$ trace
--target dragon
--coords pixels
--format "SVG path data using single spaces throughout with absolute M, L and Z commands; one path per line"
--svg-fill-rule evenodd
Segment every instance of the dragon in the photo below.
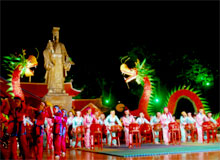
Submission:
M 31 55 L 26 59 L 25 57 L 26 53 L 26 50 L 22 49 L 22 54 L 17 55 L 19 56 L 12 54 L 9 55 L 11 56 L 4 56 L 4 63 L 3 65 L 5 66 L 6 70 L 10 72 L 12 74 L 8 74 L 9 78 L 7 79 L 9 83 L 7 84 L 9 87 L 7 90 L 7 91 L 12 97 L 20 97 L 24 102 L 24 94 L 22 91 L 20 84 L 20 78 L 24 76 L 29 77 L 34 75 L 34 70 L 31 70 L 32 67 L 36 67 L 38 64 L 37 59 L 35 56 Z M 39 53 L 38 54 L 39 56 Z
M 129 68 L 125 62 L 128 60 L 129 60 L 129 56 L 125 61 L 124 63 L 121 64 L 120 69 L 120 70 L 124 77 L 124 79 L 127 84 L 127 85 L 129 89 L 128 83 L 134 80 L 140 85 L 144 86 L 143 93 L 140 99 L 138 108 L 135 110 L 131 111 L 131 114 L 135 116 L 139 116 L 139 113 L 142 112 L 144 113 L 146 118 L 149 119 L 150 117 L 147 111 L 148 109 L 149 103 L 151 100 L 153 96 L 152 92 L 154 87 L 153 88 L 153 83 L 152 74 L 154 71 L 155 70 L 151 69 L 145 65 L 146 61 L 146 59 L 143 60 L 143 62 L 140 62 L 138 58 L 136 62 L 135 63 L 135 68 Z M 121 60 L 122 62 L 122 60 L 127 57 L 123 57 Z M 127 76 L 129 77 L 126 77 Z
M 152 77 L 152 73 L 155 71 L 145 65 L 146 61 L 146 59 L 145 58 L 141 64 L 138 58 L 136 62 L 135 63 L 135 67 L 133 68 L 129 68 L 126 63 L 130 58 L 127 56 L 126 56 L 121 59 L 121 61 L 125 58 L 127 57 L 127 58 L 124 63 L 121 64 L 120 69 L 120 70 L 124 77 L 124 79 L 127 84 L 128 88 L 130 88 L 129 87 L 128 83 L 134 80 L 139 84 L 140 84 L 144 87 L 142 95 L 140 99 L 138 108 L 135 110 L 131 111 L 131 115 L 138 116 L 140 112 L 144 113 L 146 118 L 149 119 L 151 115 L 155 115 L 159 110 L 159 112 L 163 111 L 163 106 L 156 107 L 158 106 L 153 105 L 154 93 L 154 85 Z M 182 98 L 187 98 L 192 103 L 194 108 L 197 113 L 200 108 L 204 108 L 204 109 L 206 113 L 211 112 L 211 110 L 205 99 L 199 96 L 201 95 L 200 91 L 195 91 L 192 87 L 190 90 L 190 86 L 186 87 L 184 84 L 184 86 L 177 88 L 179 89 L 174 89 L 174 91 L 167 96 L 167 101 L 164 105 L 168 107 L 171 114 L 174 114 L 177 106 L 177 102 Z M 213 115 L 214 119 L 217 119 L 218 122 L 220 122 L 220 113 L 218 113 Z

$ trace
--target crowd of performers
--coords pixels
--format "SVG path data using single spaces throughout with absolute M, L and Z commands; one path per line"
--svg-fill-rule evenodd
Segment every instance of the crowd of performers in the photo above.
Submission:
M 140 125 L 146 123 L 152 125 L 160 123 L 162 124 L 162 131 L 164 144 L 168 145 L 170 137 L 168 130 L 168 124 L 171 122 L 175 122 L 175 117 L 169 112 L 167 107 L 164 108 L 164 113 L 157 112 L 157 115 L 151 117 L 149 121 L 145 118 L 142 112 L 138 118 L 131 115 L 129 110 L 125 108 L 124 115 L 120 118 L 115 114 L 115 110 L 111 110 L 109 115 L 107 117 L 103 114 L 96 112 L 92 115 L 92 109 L 88 108 L 85 115 L 81 115 L 81 111 L 77 111 L 75 116 L 72 111 L 68 112 L 56 105 L 52 109 L 48 110 L 48 106 L 45 102 L 41 102 L 38 108 L 34 108 L 26 107 L 24 102 L 20 98 L 16 97 L 13 99 L 1 99 L 1 156 L 5 159 L 18 159 L 18 156 L 22 156 L 23 159 L 28 159 L 33 158 L 38 159 L 42 159 L 43 153 L 43 145 L 44 137 L 43 139 L 44 132 L 46 133 L 47 149 L 54 150 L 55 158 L 58 159 L 62 156 L 65 156 L 66 148 L 66 143 L 72 148 L 79 147 L 81 142 L 76 144 L 75 137 L 75 131 L 78 126 L 84 126 L 85 130 L 84 140 L 85 148 L 89 149 L 91 148 L 90 129 L 91 124 L 96 123 L 106 126 L 107 130 L 107 134 L 106 134 L 109 146 L 111 144 L 110 127 L 117 124 L 123 127 L 126 147 L 132 141 L 132 137 L 129 134 L 129 124 L 133 123 L 137 123 Z M 208 113 L 206 117 L 203 109 L 200 109 L 198 114 L 197 114 L 192 117 L 191 113 L 182 112 L 180 119 L 181 141 L 184 142 L 192 137 L 186 137 L 184 126 L 187 124 L 195 124 L 198 134 L 198 142 L 203 143 L 202 122 L 209 121 L 216 124 L 216 121 L 212 118 L 212 114 Z M 157 135 L 160 133 L 152 129 L 153 135 Z M 156 144 L 159 144 L 159 139 L 154 137 Z M 114 140 L 112 144 L 116 146 L 116 140 Z M 18 148 L 20 152 L 16 152 Z M 29 112 L 30 109 L 33 112 Z

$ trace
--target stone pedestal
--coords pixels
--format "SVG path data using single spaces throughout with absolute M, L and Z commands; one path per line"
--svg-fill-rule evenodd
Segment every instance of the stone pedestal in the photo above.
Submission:
M 48 94 L 46 95 L 45 95 L 43 99 L 44 101 L 48 101 L 54 105 L 57 105 L 64 109 L 66 109 L 67 112 L 71 110 L 72 108 L 72 96 L 70 96 L 67 94 Z

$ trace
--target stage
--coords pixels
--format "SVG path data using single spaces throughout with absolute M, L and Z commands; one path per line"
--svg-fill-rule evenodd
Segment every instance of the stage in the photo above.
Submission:
M 183 143 L 180 145 L 174 145 L 154 144 L 142 144 L 141 147 L 138 147 L 134 146 L 134 148 L 130 149 L 124 145 L 124 144 L 119 147 L 116 147 L 104 146 L 102 150 L 97 148 L 96 146 L 95 150 L 90 150 L 83 148 L 84 149 L 78 148 L 77 150 L 87 151 L 97 153 L 110 155 L 114 156 L 125 157 L 137 157 L 154 156 L 172 154 L 192 153 L 199 152 L 219 151 L 220 151 L 220 143 L 208 143 L 210 144 L 205 143 L 203 144 L 195 142 L 194 143 L 190 142 L 185 142 L 187 143 Z

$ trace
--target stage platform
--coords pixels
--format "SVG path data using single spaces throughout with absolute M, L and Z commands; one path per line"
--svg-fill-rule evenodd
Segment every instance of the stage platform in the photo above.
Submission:
M 115 156 L 124 157 L 136 157 L 153 156 L 160 155 L 175 154 L 190 153 L 201 152 L 220 151 L 220 143 L 203 143 L 203 144 L 195 142 L 194 143 L 190 142 L 186 142 L 188 143 L 183 143 L 180 145 L 174 145 L 154 144 L 142 144 L 141 147 L 135 147 L 135 145 L 133 149 L 130 149 L 124 145 L 119 146 L 121 147 L 116 147 L 104 146 L 102 150 L 96 147 L 95 150 L 91 150 L 83 148 L 78 148 L 77 150 L 87 151 L 97 153 Z

